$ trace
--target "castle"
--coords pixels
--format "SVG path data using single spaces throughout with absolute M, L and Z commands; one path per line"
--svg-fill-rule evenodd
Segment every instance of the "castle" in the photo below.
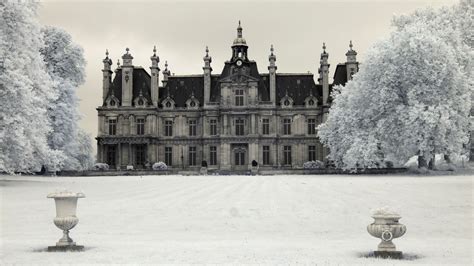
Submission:
M 97 161 L 107 163 L 114 169 L 123 169 L 132 164 L 135 169 L 148 168 L 155 162 L 164 161 L 170 169 L 199 170 L 204 160 L 209 169 L 238 171 L 251 169 L 252 163 L 262 169 L 301 168 L 304 162 L 315 160 L 324 161 L 328 152 L 317 139 L 317 127 L 326 117 L 331 102 L 330 93 L 334 85 L 345 84 L 358 70 L 357 54 L 352 48 L 352 41 L 347 54 L 347 62 L 336 65 L 333 84 L 329 84 L 329 70 L 328 55 L 324 44 L 320 59 L 319 75 L 316 83 L 312 73 L 277 73 L 276 56 L 271 46 L 267 73 L 259 73 L 257 63 L 248 57 L 248 46 L 242 34 L 240 22 L 232 46 L 232 54 L 220 74 L 212 74 L 211 59 L 207 46 L 204 58 L 203 73 L 198 75 L 171 75 L 166 62 L 162 75 L 162 86 L 159 85 L 160 77 L 159 58 L 154 47 L 151 59 L 150 75 L 144 68 L 133 65 L 133 58 L 127 47 L 121 66 L 118 62 L 115 72 L 111 71 L 112 63 L 107 51 L 103 64 L 103 105 L 97 108 L 98 112 Z

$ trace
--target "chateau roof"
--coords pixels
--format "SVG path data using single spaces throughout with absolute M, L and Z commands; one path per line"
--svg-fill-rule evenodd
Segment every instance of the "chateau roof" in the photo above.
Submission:
M 335 71 L 333 79 L 333 84 L 336 85 L 343 85 L 347 83 L 347 71 L 346 64 L 341 64 L 343 63 L 339 64 L 338 64 Z
M 133 104 L 133 100 L 140 95 L 141 91 L 144 98 L 145 97 L 150 104 L 151 102 L 151 91 L 150 87 L 151 79 L 149 74 L 144 68 L 135 66 L 133 72 L 133 91 L 132 106 Z M 108 97 L 113 93 L 116 98 L 122 103 L 122 69 L 120 68 L 116 70 L 116 74 L 112 82 L 111 87 L 109 90 Z

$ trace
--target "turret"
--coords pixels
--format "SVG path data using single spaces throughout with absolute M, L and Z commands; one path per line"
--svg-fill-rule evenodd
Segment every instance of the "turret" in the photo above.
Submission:
M 353 50 L 352 40 L 351 40 L 349 45 L 349 49 L 350 48 L 346 54 L 347 60 L 346 65 L 347 79 L 348 81 L 351 80 L 353 75 L 358 72 L 358 63 L 356 59 L 357 53 L 355 50 Z
M 105 102 L 106 99 L 108 95 L 111 83 L 112 72 L 111 69 L 112 61 L 108 56 L 109 54 L 107 49 L 106 51 L 106 56 L 103 60 L 103 62 L 104 66 L 102 70 L 103 74 L 103 101 Z
M 323 45 L 323 53 L 321 53 L 320 66 L 320 84 L 322 85 L 323 93 L 323 106 L 327 105 L 329 96 L 329 66 L 330 66 L 328 62 L 328 54 L 326 51 L 326 46 L 324 42 Z
M 271 53 L 269 57 L 269 64 L 268 68 L 269 72 L 269 76 L 270 94 L 270 100 L 272 104 L 272 105 L 276 105 L 276 74 L 277 66 L 275 65 L 276 57 L 274 54 L 274 49 L 272 44 L 270 50 Z
M 170 77 L 170 71 L 168 69 L 168 64 L 166 60 L 165 63 L 165 69 L 162 71 L 163 77 L 162 83 L 163 87 L 167 87 L 166 86 L 168 80 L 169 75 Z
M 158 56 L 156 54 L 156 46 L 154 46 L 153 53 L 154 54 L 150 57 L 152 64 L 150 68 L 151 70 L 151 92 L 152 102 L 155 107 L 159 106 L 158 105 L 159 97 L 159 72 L 160 70 L 158 66 L 159 61 L 160 61 Z
M 204 64 L 203 70 L 204 74 L 203 73 L 204 79 L 204 105 L 207 105 L 210 101 L 211 80 L 211 75 L 212 69 L 211 65 L 210 65 L 212 61 L 212 57 L 209 56 L 209 50 L 207 46 L 206 47 L 206 54 L 203 58 Z
M 126 52 L 122 57 L 123 64 L 122 65 L 122 106 L 131 106 L 132 101 L 133 83 L 133 68 L 134 68 L 132 63 L 133 57 L 129 52 L 129 48 L 126 48 Z

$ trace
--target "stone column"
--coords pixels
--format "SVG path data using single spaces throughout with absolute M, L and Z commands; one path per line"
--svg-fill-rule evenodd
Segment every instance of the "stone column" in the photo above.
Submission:
M 227 170 L 231 169 L 230 158 L 230 144 L 228 143 L 222 143 L 221 146 L 220 152 L 221 152 L 220 156 L 221 160 L 220 165 L 222 170 Z

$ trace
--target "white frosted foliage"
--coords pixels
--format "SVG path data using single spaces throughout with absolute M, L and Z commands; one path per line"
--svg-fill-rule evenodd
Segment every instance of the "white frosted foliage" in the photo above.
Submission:
M 445 12 L 442 17 L 445 23 L 438 23 L 437 27 L 432 26 L 432 19 L 437 19 L 421 12 L 395 20 L 396 29 L 388 38 L 377 43 L 370 49 L 358 73 L 343 87 L 337 87 L 333 93 L 334 101 L 327 120 L 319 129 L 319 137 L 330 149 L 330 158 L 340 167 L 347 169 L 359 167 L 385 167 L 387 161 L 391 161 L 398 165 L 405 163 L 409 158 L 415 155 L 431 158 L 436 154 L 454 155 L 462 153 L 467 142 L 470 129 L 469 114 L 471 107 L 472 81 L 471 65 L 473 54 L 461 37 L 459 6 L 454 6 L 447 13 L 445 9 L 437 11 L 425 11 L 426 14 L 436 14 Z M 457 19 L 446 19 L 447 14 Z

